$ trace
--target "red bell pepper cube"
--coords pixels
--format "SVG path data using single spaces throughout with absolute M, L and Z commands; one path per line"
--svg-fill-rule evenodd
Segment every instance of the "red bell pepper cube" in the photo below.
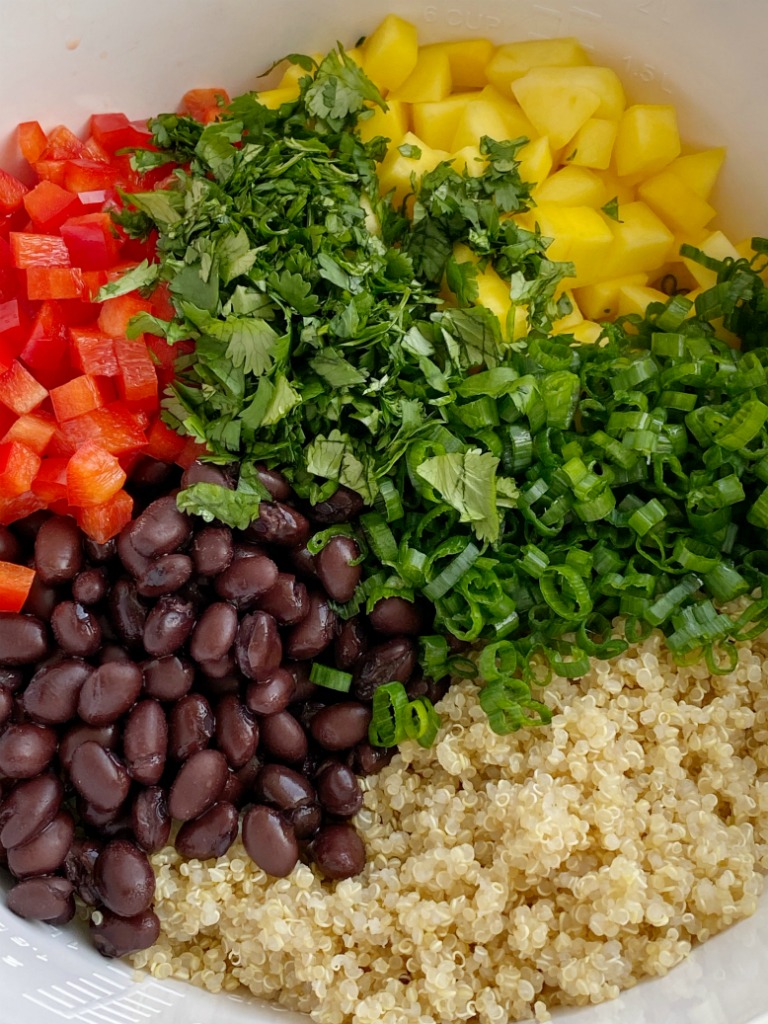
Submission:
M 89 441 L 95 442 L 112 455 L 121 455 L 144 448 L 148 441 L 140 419 L 118 403 L 113 403 L 108 406 L 69 420 L 61 425 L 61 432 L 73 451 Z
M 28 321 L 20 304 L 17 299 L 9 299 L 8 301 L 0 303 L 0 367 L 6 369 L 10 366 L 10 362 L 19 352 L 24 343 L 25 335 L 29 328 Z
M 60 424 L 79 416 L 83 415 L 107 404 L 113 399 L 114 395 L 106 379 L 83 374 L 51 390 L 50 396 L 54 414 Z
M 48 392 L 29 372 L 18 360 L 14 360 L 9 369 L 0 376 L 0 402 L 18 415 L 26 414 L 37 408 L 48 396 Z
M 42 159 L 35 162 L 34 166 L 34 170 L 40 180 L 46 180 L 62 186 L 64 185 L 67 160 L 44 160 Z
M 219 88 L 198 88 L 186 92 L 182 99 L 182 111 L 191 117 L 206 124 L 216 120 L 221 115 L 222 109 L 230 103 L 230 98 L 226 90 Z
M 63 222 L 80 211 L 81 205 L 77 196 L 51 181 L 42 180 L 23 197 L 24 206 L 35 227 L 42 232 L 51 232 L 57 230 Z
M 9 238 L 15 266 L 20 269 L 27 269 L 37 267 L 68 267 L 72 265 L 65 241 L 58 235 L 43 234 L 30 232 L 11 232 Z
M 28 163 L 33 164 L 39 160 L 47 144 L 47 136 L 38 121 L 27 121 L 19 124 L 17 130 L 17 137 L 21 154 Z
M 46 145 L 40 156 L 40 160 L 68 160 L 80 157 L 84 149 L 84 144 L 70 129 L 63 125 L 55 126 L 48 134 Z
M 120 465 L 119 460 L 95 442 L 87 442 L 80 447 L 70 459 L 67 468 L 67 499 L 70 505 L 83 508 L 103 504 L 111 499 L 122 487 L 126 480 L 126 474 Z
M 0 565 L 0 612 L 20 612 L 25 602 L 35 576 L 35 570 L 16 564 L 2 561 Z
M 11 214 L 20 209 L 22 205 L 24 196 L 28 190 L 26 186 L 14 176 L 0 168 L 0 215 Z
M 85 296 L 93 300 L 103 286 L 108 283 L 110 279 L 110 273 L 106 270 L 82 270 Z
M 39 455 L 19 442 L 13 441 L 0 444 L 0 494 L 4 497 L 14 497 L 29 491 L 41 465 L 41 459 Z
M 40 497 L 30 490 L 16 496 L 5 496 L 0 490 L 0 524 L 9 525 L 45 507 L 45 504 Z
M 174 461 L 183 469 L 189 468 L 195 461 L 211 454 L 207 446 L 196 441 L 191 437 L 186 439 L 184 447 Z
M 67 161 L 64 170 L 64 186 L 75 193 L 113 187 L 118 180 L 117 170 L 110 164 L 90 159 L 81 158 Z
M 64 383 L 73 375 L 68 358 L 68 337 L 61 304 L 55 301 L 44 301 L 40 305 L 20 356 L 23 363 L 28 367 L 39 382 L 48 389 Z
M 98 543 L 103 543 L 117 535 L 132 518 L 133 508 L 133 499 L 123 490 L 118 490 L 114 496 L 103 504 L 80 508 L 77 513 L 77 522 L 84 533 Z
M 131 292 L 124 295 L 109 299 L 102 303 L 98 319 L 98 326 L 104 333 L 114 338 L 124 338 L 129 322 L 134 316 L 143 311 L 151 311 L 151 301 L 142 298 L 137 292 Z
M 45 457 L 42 461 L 40 469 L 32 485 L 33 492 L 38 495 L 48 506 L 57 501 L 66 501 L 67 493 L 67 468 L 70 456 L 65 457 Z
M 66 267 L 38 267 L 29 267 L 27 271 L 27 297 L 31 300 L 64 299 L 76 299 L 85 296 L 85 286 L 82 271 L 78 268 Z
M 13 263 L 12 254 L 7 240 L 0 233 L 0 302 L 9 301 L 17 296 L 18 288 L 18 275 Z
M 141 127 L 136 123 L 129 121 L 125 114 L 120 113 L 93 114 L 90 120 L 90 130 L 93 137 L 107 152 L 114 154 L 117 150 L 134 147 L 146 147 L 151 141 L 152 137 L 145 124 Z
M 34 413 L 24 414 L 14 421 L 2 438 L 3 443 L 14 441 L 20 442 L 39 455 L 43 455 L 51 440 L 56 432 L 57 426 L 51 415 L 43 411 L 39 411 Z
M 89 136 L 84 143 L 84 151 L 83 156 L 87 159 L 102 163 L 110 163 L 110 155 L 93 136 Z
M 120 241 L 113 230 L 111 217 L 108 213 L 96 212 L 70 218 L 61 224 L 60 233 L 65 243 L 72 264 L 87 270 L 105 269 L 114 265 L 117 260 L 120 247 Z
M 115 343 L 115 352 L 120 370 L 118 385 L 121 398 L 143 409 L 155 410 L 158 405 L 158 383 L 155 368 L 144 341 L 139 338 L 135 340 L 121 339 Z
M 78 193 L 78 200 L 83 209 L 86 213 L 102 211 L 108 203 L 117 206 L 118 198 L 117 193 L 111 189 L 97 189 Z
M 93 327 L 70 327 L 69 331 L 71 358 L 71 363 L 83 373 L 94 375 L 109 376 L 117 376 L 119 371 L 113 339 Z
M 148 435 L 146 454 L 162 462 L 173 463 L 183 450 L 187 442 L 187 438 L 181 436 L 159 419 L 152 424 Z

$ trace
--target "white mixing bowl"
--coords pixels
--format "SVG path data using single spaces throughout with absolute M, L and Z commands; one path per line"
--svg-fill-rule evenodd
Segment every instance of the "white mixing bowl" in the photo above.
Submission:
M 391 10 L 416 22 L 423 41 L 488 35 L 498 41 L 573 34 L 592 50 L 596 61 L 615 67 L 633 100 L 676 104 L 685 141 L 693 145 L 726 144 L 729 153 L 716 200 L 722 224 L 735 239 L 768 232 L 768 121 L 766 115 L 768 0 L 364 0 L 39 0 L 0 0 L 0 167 L 20 169 L 11 132 L 20 120 L 39 119 L 45 128 L 61 122 L 79 130 L 92 112 L 120 110 L 135 118 L 174 108 L 185 90 L 194 86 L 222 85 L 233 94 L 256 86 L 258 74 L 284 53 L 329 48 L 339 39 L 349 47 Z M 0 906 L 0 1024 L 45 1024 L 56 1019 L 83 1024 L 239 1024 L 266 1024 L 306 1020 L 239 997 L 211 995 L 182 984 L 148 980 L 135 984 L 125 963 L 101 959 L 73 927 L 62 930 L 23 921 Z M 561 1015 L 573 1024 L 768 1024 L 768 895 L 756 915 L 706 944 L 664 979 L 643 983 L 613 1002 Z

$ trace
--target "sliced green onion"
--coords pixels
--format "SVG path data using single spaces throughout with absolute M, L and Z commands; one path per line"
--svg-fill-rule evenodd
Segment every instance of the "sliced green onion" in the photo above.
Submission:
M 539 579 L 549 564 L 549 558 L 540 548 L 533 544 L 529 544 L 521 548 L 521 557 L 518 564 L 519 569 L 535 579 Z
M 423 588 L 424 596 L 431 601 L 436 601 L 450 591 L 464 574 L 480 556 L 480 549 L 470 542 L 466 546 L 463 551 Z
M 718 561 L 716 565 L 703 575 L 703 583 L 706 590 L 714 600 L 720 604 L 725 604 L 750 591 L 750 587 L 746 579 L 730 564 L 726 562 Z
M 745 402 L 721 428 L 715 435 L 714 440 L 719 446 L 736 451 L 742 449 L 752 441 L 760 432 L 768 419 L 768 406 L 756 399 Z
M 567 620 L 579 619 L 587 615 L 592 609 L 592 601 L 584 579 L 575 569 L 568 565 L 551 565 L 545 570 L 539 582 L 543 598 L 555 614 Z
M 328 543 L 335 536 L 355 536 L 354 528 L 348 524 L 339 524 L 315 533 L 307 542 L 307 550 L 313 555 L 319 554 Z
M 660 626 L 670 618 L 681 606 L 685 600 L 702 587 L 702 580 L 694 574 L 690 574 L 655 601 L 648 609 L 645 618 L 652 626 Z
M 408 736 L 406 723 L 409 712 L 409 700 L 404 687 L 401 682 L 391 682 L 380 686 L 374 692 L 372 706 L 372 718 L 369 727 L 369 742 L 374 746 L 387 747 L 396 746 Z
M 715 570 L 721 563 L 720 552 L 709 544 L 689 537 L 681 537 L 675 542 L 672 557 L 683 569 L 689 572 L 706 574 Z
M 641 537 L 645 536 L 648 532 L 663 522 L 667 514 L 666 510 L 659 500 L 654 498 L 638 509 L 629 516 L 628 525 L 632 529 Z
M 376 498 L 375 504 L 379 507 L 383 505 L 383 514 L 388 522 L 393 522 L 402 518 L 404 514 L 402 501 L 393 481 L 390 478 L 386 477 L 379 481 L 379 492 Z
M 689 314 L 693 304 L 690 300 L 683 296 L 673 296 L 668 301 L 664 310 L 656 319 L 656 325 L 663 333 L 673 332 L 682 325 Z
M 651 337 L 651 352 L 655 355 L 666 358 L 679 359 L 683 359 L 686 353 L 685 340 L 685 335 L 678 333 L 668 333 L 654 332 Z
M 502 457 L 505 471 L 510 474 L 515 474 L 526 468 L 531 464 L 533 456 L 533 443 L 530 431 L 519 424 L 511 424 L 507 431 L 508 443 L 504 448 L 504 453 Z
M 694 393 L 669 390 L 661 393 L 658 400 L 660 406 L 669 409 L 686 413 L 691 412 L 696 406 L 698 399 Z
M 351 674 L 314 662 L 313 663 L 310 672 L 310 681 L 320 686 L 340 692 L 349 692 L 353 678 Z
M 627 391 L 635 388 L 658 376 L 660 367 L 651 355 L 634 359 L 628 366 L 614 374 L 613 382 L 616 390 Z
M 372 550 L 380 562 L 386 565 L 394 566 L 398 558 L 398 547 L 394 536 L 386 521 L 379 513 L 371 512 L 360 516 L 360 523 L 364 530 Z
M 747 521 L 755 526 L 765 529 L 768 528 L 768 488 L 765 488 L 751 507 L 747 514 Z
M 441 719 L 430 700 L 424 696 L 408 703 L 408 712 L 405 717 L 405 728 L 407 737 L 415 740 L 423 747 L 428 748 L 433 744 L 441 725 Z

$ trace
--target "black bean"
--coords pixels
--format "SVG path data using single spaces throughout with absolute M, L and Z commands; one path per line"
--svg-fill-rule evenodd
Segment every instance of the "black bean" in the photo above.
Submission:
M 357 778 L 351 768 L 346 765 L 338 763 L 329 763 L 318 772 L 315 781 L 319 802 L 328 813 L 337 817 L 350 818 L 362 808 L 363 796 Z
M 174 701 L 179 699 L 191 690 L 194 680 L 194 669 L 192 665 L 187 659 L 174 655 L 164 657 L 143 663 L 144 687 L 146 695 L 162 701 Z
M 13 533 L 5 526 L 0 526 L 0 561 L 12 563 L 16 563 L 20 562 L 22 555 L 21 545 Z
M 309 611 L 303 620 L 289 631 L 286 640 L 286 654 L 290 659 L 300 661 L 315 658 L 334 640 L 337 626 L 337 617 L 330 607 L 325 596 L 317 591 L 309 594 Z
M 41 661 L 48 653 L 48 641 L 45 627 L 41 621 L 33 616 L 13 613 L 0 613 L 0 664 L 8 666 L 25 665 Z
M 356 542 L 350 537 L 339 535 L 331 538 L 325 545 L 316 557 L 317 574 L 328 595 L 334 600 L 343 603 L 351 600 L 362 576 L 362 565 L 357 564 L 360 557 L 360 550 Z
M 93 872 L 96 860 L 102 848 L 102 844 L 91 838 L 76 838 L 73 841 L 63 866 L 66 877 L 74 886 L 79 896 L 86 904 L 95 905 L 100 901 L 93 879 Z
M 120 639 L 129 649 L 137 647 L 142 643 L 147 614 L 147 610 L 139 599 L 134 583 L 126 579 L 120 579 L 115 582 L 110 592 L 108 602 L 112 622 Z
M 129 918 L 121 917 L 107 910 L 102 911 L 99 918 L 90 921 L 90 934 L 92 943 L 101 955 L 111 958 L 122 957 L 150 947 L 156 942 L 160 932 L 160 922 L 154 911 L 148 909 L 139 914 Z
M 198 662 L 200 669 L 206 678 L 202 687 L 210 694 L 221 696 L 226 693 L 238 691 L 242 680 L 238 674 L 233 651 L 228 651 L 225 655 L 217 660 Z
M 218 751 L 209 749 L 195 753 L 183 763 L 171 786 L 168 801 L 169 812 L 173 818 L 184 821 L 198 817 L 218 800 L 227 780 L 228 768 L 225 756 Z
M 94 614 L 84 607 L 71 601 L 63 601 L 55 607 L 51 617 L 51 627 L 59 648 L 66 653 L 81 657 L 90 657 L 97 652 L 101 644 L 101 629 L 98 621 Z
M 295 688 L 292 700 L 293 703 L 301 703 L 315 697 L 318 693 L 323 692 L 321 687 L 311 681 L 311 671 L 312 663 L 309 661 L 300 661 L 285 666 L 290 672 L 294 679 L 295 684 Z
M 397 637 L 370 648 L 355 670 L 352 688 L 355 696 L 363 700 L 371 700 L 374 692 L 379 686 L 389 682 L 397 681 L 406 684 L 415 669 L 417 658 L 416 646 L 409 637 Z
M 277 566 L 272 560 L 259 552 L 249 557 L 235 558 L 229 566 L 215 578 L 214 588 L 218 596 L 224 600 L 232 602 L 236 607 L 242 610 L 252 607 L 259 598 L 274 586 L 278 576 Z
M 144 573 L 138 577 L 136 587 L 140 596 L 152 598 L 173 593 L 182 588 L 192 576 L 193 566 L 191 558 L 183 554 L 166 554 L 153 561 Z
M 69 851 L 74 835 L 74 824 L 71 815 L 61 810 L 44 829 L 25 843 L 16 846 L 8 851 L 8 868 L 18 878 L 23 878 L 54 873 L 62 866 Z
M 152 564 L 151 558 L 141 554 L 136 548 L 133 542 L 133 534 L 136 520 L 132 520 L 122 529 L 116 540 L 116 548 L 117 554 L 124 568 L 135 578 L 141 576 Z
M 116 721 L 120 717 L 135 703 L 141 693 L 143 679 L 141 669 L 131 661 L 116 661 L 101 665 L 89 674 L 79 692 L 78 711 L 82 720 L 91 725 L 106 725 Z
M 284 475 L 277 470 L 267 468 L 261 465 L 256 467 L 258 476 L 260 481 L 269 492 L 274 500 L 284 502 L 290 499 L 293 493 L 290 485 Z
M 191 550 L 191 554 L 195 569 L 198 574 L 204 576 L 215 576 L 224 571 L 231 564 L 234 554 L 232 531 L 228 527 L 206 526 L 195 535 Z
M 175 847 L 180 854 L 187 858 L 194 858 L 202 861 L 223 856 L 231 846 L 237 836 L 239 819 L 238 810 L 233 804 L 222 800 L 214 804 L 200 816 L 183 824 L 179 830 L 175 840 Z
M 258 609 L 264 611 L 273 616 L 281 626 L 293 625 L 301 621 L 309 611 L 309 600 L 306 586 L 296 580 L 295 576 L 285 573 L 279 573 L 273 587 L 259 598 L 256 605 Z
M 167 496 L 158 499 L 150 504 L 135 521 L 131 534 L 131 541 L 134 547 L 141 555 L 152 558 L 178 550 L 189 538 L 192 532 L 191 519 L 178 509 L 175 497 Z
M 334 653 L 336 666 L 343 671 L 352 671 L 368 649 L 368 636 L 362 616 L 357 615 L 343 622 L 340 627 L 339 632 L 334 644 Z
M 246 531 L 247 536 L 257 541 L 284 546 L 293 547 L 305 544 L 310 534 L 310 525 L 306 517 L 289 505 L 277 501 L 273 502 L 260 502 L 258 518 L 253 521 Z
M 13 668 L 0 665 L 0 687 L 11 693 L 17 692 L 24 685 L 24 674 L 22 670 L 18 668 Z
M 238 667 L 247 679 L 259 681 L 271 675 L 280 665 L 282 657 L 282 644 L 275 619 L 264 612 L 258 611 L 244 617 L 240 624 L 235 645 L 235 655 Z
M 72 755 L 70 777 L 75 788 L 85 800 L 99 811 L 107 813 L 116 811 L 127 797 L 130 787 L 130 777 L 123 763 L 112 753 L 93 741 L 86 741 L 78 746 Z
M 268 764 L 261 768 L 254 782 L 254 794 L 259 802 L 274 806 L 281 810 L 286 811 L 303 804 L 316 802 L 317 797 L 314 787 L 302 774 L 284 765 Z
M 134 837 L 139 847 L 148 853 L 156 852 L 167 845 L 170 835 L 172 822 L 167 805 L 167 797 L 165 792 L 160 786 L 151 786 L 138 792 L 133 800 L 131 815 L 131 824 Z
M 62 736 L 59 745 L 58 754 L 59 761 L 67 773 L 71 772 L 72 758 L 76 749 L 84 743 L 89 742 L 94 742 L 108 750 L 113 750 L 117 748 L 120 737 L 119 729 L 116 724 L 101 726 L 95 726 L 80 723 L 72 725 Z
M 260 715 L 270 715 L 284 710 L 294 698 L 296 684 L 293 675 L 284 668 L 278 668 L 263 678 L 262 682 L 250 682 L 246 691 L 245 702 L 250 710 Z
M 43 583 L 49 585 L 57 585 L 73 579 L 81 569 L 83 562 L 83 535 L 74 519 L 68 516 L 52 516 L 40 526 L 35 541 L 35 568 Z
M 284 813 L 286 820 L 292 825 L 297 839 L 307 839 L 316 833 L 322 823 L 323 815 L 319 804 L 314 802 L 297 805 Z
M 104 906 L 122 917 L 131 917 L 151 907 L 155 886 L 155 876 L 145 852 L 133 843 L 124 839 L 114 839 L 105 846 L 97 858 L 94 870 L 94 881 Z
M 23 918 L 61 923 L 71 919 L 76 911 L 73 895 L 73 885 L 67 879 L 50 875 L 24 879 L 14 885 L 7 897 L 7 906 L 14 913 Z
M 350 766 L 356 774 L 364 776 L 376 774 L 391 761 L 396 748 L 373 747 L 368 741 L 363 741 L 356 746 L 350 754 L 349 761 Z
M 200 693 L 189 693 L 177 701 L 170 710 L 168 749 L 170 756 L 179 761 L 183 761 L 207 747 L 214 733 L 215 720 L 209 701 Z
M 305 545 L 301 545 L 291 549 L 289 554 L 290 560 L 296 571 L 299 575 L 309 578 L 316 578 L 317 574 L 315 556 L 311 554 Z
M 318 743 L 326 749 L 335 751 L 348 749 L 367 737 L 371 716 L 370 706 L 355 701 L 344 701 L 324 708 L 313 717 L 310 727 L 311 734 Z
M 312 842 L 311 851 L 317 867 L 327 879 L 344 879 L 360 873 L 365 865 L 365 849 L 363 843 L 355 829 L 349 824 L 336 823 L 323 825 Z
M 370 624 L 377 632 L 389 635 L 418 635 L 423 631 L 424 623 L 422 611 L 417 605 L 398 596 L 393 596 L 380 599 L 368 615 Z
M 126 805 L 122 805 L 118 809 L 105 811 L 96 808 L 84 800 L 80 799 L 75 803 L 80 821 L 88 827 L 88 832 L 93 831 L 105 839 L 120 838 L 132 839 L 132 828 Z
M 196 460 L 182 473 L 181 484 L 182 488 L 186 488 L 198 483 L 214 484 L 230 489 L 234 488 L 232 482 L 222 468 L 210 463 L 206 463 Z
M 82 571 L 75 577 L 72 587 L 72 594 L 74 601 L 83 606 L 96 605 L 106 597 L 108 590 L 108 579 L 105 569 L 90 568 Z
M 224 755 L 232 768 L 237 769 L 246 764 L 256 751 L 259 738 L 259 725 L 236 694 L 230 694 L 223 697 L 216 706 L 215 721 L 215 734 L 217 745 Z
M 261 805 L 256 805 L 249 808 L 243 817 L 242 828 L 242 841 L 247 853 L 258 866 L 268 874 L 277 877 L 285 877 L 291 873 L 298 860 L 298 844 L 292 827 L 275 809 Z
M 93 672 L 93 668 L 81 659 L 65 659 L 57 663 L 42 668 L 32 677 L 21 698 L 22 707 L 29 718 L 41 724 L 49 725 L 65 723 L 76 716 L 79 696 L 83 686 Z
M 235 640 L 238 626 L 237 612 L 231 604 L 224 602 L 215 602 L 206 608 L 193 631 L 189 648 L 191 656 L 199 663 L 223 658 L 231 648 Z
M 137 461 L 130 474 L 130 486 L 145 492 L 155 493 L 159 490 L 167 491 L 171 489 L 173 480 L 178 471 L 176 467 L 151 456 L 144 455 Z
M 257 754 L 252 757 L 246 764 L 235 773 L 239 785 L 242 789 L 243 795 L 249 799 L 255 782 L 256 777 L 261 769 L 263 762 L 261 757 Z M 222 794 L 221 799 L 232 799 L 231 796 Z M 228 776 L 228 785 L 230 784 Z
M 410 699 L 413 700 L 419 697 L 427 697 L 434 705 L 443 698 L 447 692 L 450 684 L 450 677 L 444 677 L 440 680 L 435 680 L 423 677 L 410 679 L 406 687 L 406 691 Z
M 143 641 L 146 652 L 155 657 L 162 657 L 172 654 L 185 643 L 194 626 L 195 612 L 193 605 L 174 594 L 162 596 L 149 613 L 145 623 Z
M 357 493 L 344 486 L 340 486 L 326 501 L 320 502 L 310 507 L 310 516 L 316 522 L 325 526 L 333 525 L 350 521 L 358 516 L 364 507 L 363 498 Z
M 308 747 L 307 737 L 301 725 L 289 711 L 282 711 L 263 718 L 260 723 L 261 746 L 278 761 L 291 764 L 302 761 L 306 755 Z
M 117 543 L 115 537 L 103 543 L 99 543 L 86 536 L 84 543 L 85 554 L 89 562 L 98 564 L 102 564 L 110 561 L 117 556 Z
M 61 596 L 57 588 L 44 584 L 36 572 L 22 610 L 24 614 L 33 616 L 43 622 L 48 622 L 55 607 L 58 603 Z
M 238 774 L 244 770 L 240 769 L 237 773 L 229 769 L 225 785 L 220 796 L 220 801 L 234 804 L 238 808 L 242 807 L 247 800 L 246 788 Z
M 13 691 L 7 686 L 0 684 L 0 727 L 1 729 L 12 716 L 14 709 L 14 702 Z
M 54 775 L 47 773 L 34 778 L 20 782 L 7 794 L 0 804 L 0 844 L 7 849 L 26 842 L 43 830 L 53 819 L 59 811 L 62 803 L 64 791 L 61 781 Z
M 0 736 L 0 773 L 10 778 L 19 779 L 31 778 L 39 774 L 47 768 L 56 752 L 57 740 L 56 734 L 51 728 L 31 723 L 10 724 Z
M 141 701 L 132 708 L 125 723 L 123 738 L 123 755 L 129 775 L 139 783 L 149 786 L 155 785 L 161 779 L 166 761 L 168 746 L 168 726 L 164 710 L 158 701 L 151 699 Z

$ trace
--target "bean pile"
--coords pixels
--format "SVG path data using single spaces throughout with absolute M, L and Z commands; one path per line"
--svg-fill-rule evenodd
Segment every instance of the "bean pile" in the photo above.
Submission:
M 36 578 L 23 612 L 0 614 L 0 854 L 15 880 L 7 901 L 15 913 L 61 925 L 75 914 L 75 894 L 100 913 L 91 915 L 91 935 L 103 955 L 120 956 L 152 945 L 160 924 L 152 909 L 155 879 L 147 856 L 172 840 L 182 857 L 202 859 L 223 856 L 239 833 L 252 860 L 270 876 L 288 876 L 300 858 L 313 861 L 324 877 L 338 880 L 358 873 L 366 862 L 363 843 L 349 820 L 363 803 L 357 775 L 379 771 L 391 754 L 367 743 L 373 693 L 380 684 L 400 680 L 414 696 L 427 692 L 436 698 L 435 685 L 418 678 L 416 636 L 423 628 L 425 611 L 399 598 L 383 598 L 370 614 L 341 621 L 328 601 L 348 602 L 361 580 L 360 551 L 353 537 L 335 534 L 315 557 L 306 546 L 314 530 L 353 520 L 362 509 L 359 496 L 342 488 L 326 502 L 299 510 L 285 477 L 272 470 L 260 474 L 274 501 L 262 503 L 258 519 L 242 532 L 193 518 L 177 510 L 174 469 L 146 459 L 133 476 L 137 515 L 116 539 L 101 545 L 85 538 L 72 518 L 40 512 L 0 533 L 0 559 L 34 565 Z M 353 675 L 350 693 L 342 694 L 309 681 L 314 659 Z M 180 483 L 211 482 L 233 486 L 229 475 L 217 467 L 196 463 L 186 471 Z

